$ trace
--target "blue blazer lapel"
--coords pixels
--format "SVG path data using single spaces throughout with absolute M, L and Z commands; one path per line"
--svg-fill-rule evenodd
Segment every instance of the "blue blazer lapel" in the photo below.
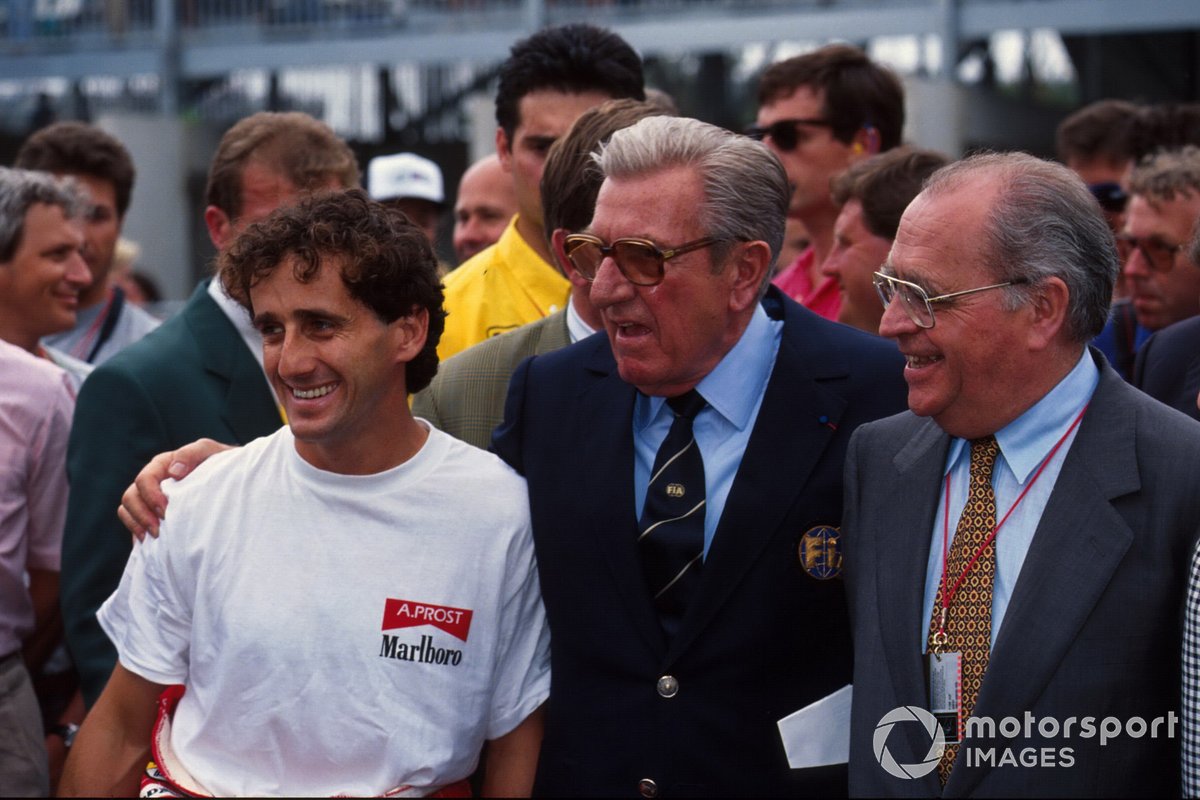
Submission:
M 207 283 L 202 283 L 183 312 L 200 348 L 206 371 L 227 385 L 226 403 L 219 413 L 241 444 L 275 431 L 282 425 L 282 419 L 262 369 L 231 322 L 206 292 Z
M 1135 450 L 1134 411 L 1119 397 L 1124 381 L 1103 363 L 1101 379 L 1033 537 L 995 644 L 975 709 L 979 715 L 1001 718 L 1032 707 L 1049 682 L 1133 542 L 1134 534 L 1110 501 L 1140 489 Z M 946 791 L 956 794 L 969 794 L 987 770 L 954 770 Z
M 660 626 L 645 580 L 637 547 L 637 522 L 635 510 L 632 416 L 636 390 L 620 378 L 605 336 L 601 334 L 584 341 L 594 343 L 594 350 L 587 362 L 587 367 L 597 378 L 582 394 L 576 411 L 583 419 L 595 421 L 596 429 L 588 436 L 580 437 L 579 463 L 588 465 L 588 470 L 596 475 L 611 476 L 611 491 L 590 493 L 586 496 L 596 502 L 593 507 L 580 509 L 578 517 L 596 543 L 633 625 L 656 654 L 666 652 L 666 637 Z

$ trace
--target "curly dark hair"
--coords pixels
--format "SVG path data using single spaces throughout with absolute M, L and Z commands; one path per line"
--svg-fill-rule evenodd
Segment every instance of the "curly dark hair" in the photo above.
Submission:
M 352 297 L 372 310 L 386 324 L 424 309 L 429 317 L 425 348 L 406 365 L 406 388 L 411 394 L 428 386 L 438 367 L 437 345 L 444 329 L 443 295 L 433 251 L 422 231 L 400 212 L 372 200 L 360 189 L 317 193 L 294 206 L 279 209 L 263 220 L 251 225 L 218 257 L 219 276 L 229 294 L 254 315 L 249 289 L 268 276 L 288 258 L 294 258 L 293 275 L 302 284 L 316 279 L 324 262 L 338 264 L 343 282 Z
M 68 121 L 53 124 L 31 135 L 21 147 L 14 162 L 16 168 L 64 174 L 80 174 L 110 182 L 113 186 L 117 215 L 123 219 L 130 204 L 136 172 L 130 153 L 119 140 L 96 126 L 80 122 Z
M 519 102 L 526 95 L 537 90 L 549 90 L 567 93 L 602 92 L 613 98 L 645 99 L 642 59 L 625 40 L 610 30 L 586 24 L 570 24 L 544 29 L 514 44 L 507 59 L 500 68 L 496 104 L 496 121 L 511 140 L 520 121 Z

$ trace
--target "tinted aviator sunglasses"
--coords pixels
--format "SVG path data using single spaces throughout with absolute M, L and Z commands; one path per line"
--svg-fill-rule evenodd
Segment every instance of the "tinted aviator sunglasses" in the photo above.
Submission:
M 1184 244 L 1169 244 L 1154 237 L 1138 237 L 1126 234 L 1118 234 L 1116 238 L 1118 253 L 1123 264 L 1128 260 L 1134 250 L 1138 251 L 1151 269 L 1158 272 L 1169 272 L 1173 268 L 1176 255 L 1184 249 Z
M 783 119 L 766 126 L 751 125 L 744 129 L 744 135 L 762 142 L 768 135 L 779 149 L 786 152 L 795 149 L 802 140 L 801 133 L 802 126 L 814 126 L 832 128 L 832 122 L 821 118 L 796 118 L 792 119 Z
M 565 237 L 564 247 L 567 257 L 584 278 L 590 282 L 594 280 L 603 260 L 611 256 L 624 277 L 636 285 L 647 286 L 657 285 L 663 280 L 666 260 L 713 245 L 726 240 L 712 237 L 705 237 L 665 250 L 648 240 L 637 238 L 620 238 L 609 244 L 591 234 L 570 234 Z

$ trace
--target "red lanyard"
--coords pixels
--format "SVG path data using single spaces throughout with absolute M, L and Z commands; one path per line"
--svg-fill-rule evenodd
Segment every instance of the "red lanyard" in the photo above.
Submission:
M 950 473 L 946 474 L 945 485 L 943 540 L 943 569 L 941 581 L 942 607 L 939 620 L 939 629 L 932 639 L 936 648 L 946 643 L 945 627 L 950 606 L 963 582 L 982 554 L 994 540 L 998 532 L 1037 481 L 1048 464 L 1066 440 L 1080 423 L 1089 405 L 1085 404 L 1075 419 L 1042 461 L 1031 479 L 1001 520 L 997 523 L 988 536 L 965 566 L 952 587 L 947 588 L 948 556 L 949 543 L 948 539 L 950 496 Z

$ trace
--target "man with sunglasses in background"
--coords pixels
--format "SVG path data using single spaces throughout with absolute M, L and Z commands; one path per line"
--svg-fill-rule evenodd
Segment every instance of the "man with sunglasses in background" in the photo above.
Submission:
M 1080 176 L 1099 203 L 1114 234 L 1119 233 L 1123 227 L 1123 214 L 1127 201 L 1125 185 L 1132 160 L 1132 130 L 1139 106 L 1123 100 L 1106 99 L 1090 104 L 1066 117 L 1059 125 L 1056 132 L 1056 147 L 1059 160 Z
M 788 215 L 801 221 L 809 232 L 811 244 L 790 264 L 781 264 L 774 282 L 789 296 L 828 319 L 836 319 L 840 302 L 838 281 L 821 274 L 822 265 L 833 246 L 835 221 L 840 210 L 831 196 L 831 180 L 855 162 L 900 144 L 904 120 L 904 92 L 898 77 L 872 61 L 858 48 L 837 44 L 776 63 L 764 72 L 758 87 L 759 108 L 756 123 L 745 131 L 751 137 L 762 140 L 783 162 L 792 191 Z
M 551 627 L 552 698 L 535 791 L 544 795 L 738 796 L 833 795 L 845 793 L 845 770 L 836 766 L 790 770 L 775 722 L 845 686 L 850 676 L 850 638 L 840 572 L 841 475 L 845 448 L 853 428 L 901 408 L 900 360 L 891 344 L 805 313 L 768 281 L 781 242 L 790 192 L 783 168 L 760 145 L 697 120 L 653 116 L 615 133 L 597 157 L 604 178 L 587 231 L 565 236 L 564 252 L 591 287 L 589 295 L 608 334 L 521 363 L 511 381 L 505 417 L 492 442 L 497 453 L 527 478 L 544 601 Z
M 1200 272 L 1190 265 L 1184 251 L 1200 212 L 1200 147 L 1186 146 L 1180 149 L 1159 152 L 1141 162 L 1133 171 L 1130 182 L 1130 196 L 1123 233 L 1117 237 L 1138 326 L 1151 333 L 1200 313 Z
M 1139 352 L 1134 373 L 1134 385 L 1157 399 L 1200 421 L 1200 315 L 1171 326 L 1149 338 Z M 1180 269 L 1200 270 L 1200 218 L 1198 216 L 1187 251 L 1187 259 L 1190 263 Z
M 904 214 L 887 264 L 875 281 L 886 309 L 879 332 L 896 341 L 905 358 L 910 412 L 858 429 L 847 454 L 845 513 L 846 571 L 854 640 L 855 666 L 850 749 L 850 794 L 869 796 L 1158 796 L 1178 794 L 1180 618 L 1189 556 L 1200 525 L 1200 427 L 1128 386 L 1087 343 L 1104 326 L 1119 265 L 1111 233 L 1087 187 L 1065 167 L 1021 154 L 992 154 L 967 159 L 937 171 Z M 1110 733 L 1096 735 L 1102 718 Z

